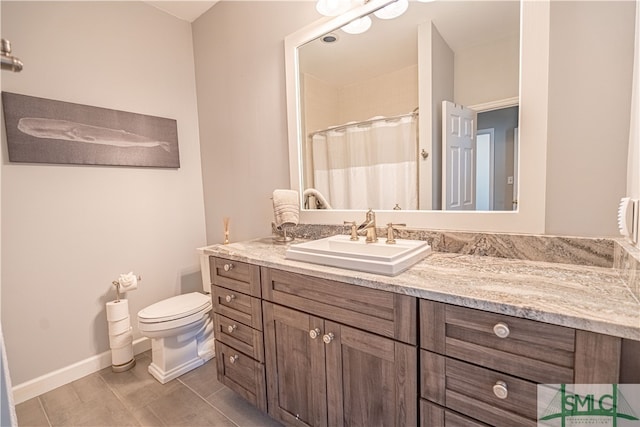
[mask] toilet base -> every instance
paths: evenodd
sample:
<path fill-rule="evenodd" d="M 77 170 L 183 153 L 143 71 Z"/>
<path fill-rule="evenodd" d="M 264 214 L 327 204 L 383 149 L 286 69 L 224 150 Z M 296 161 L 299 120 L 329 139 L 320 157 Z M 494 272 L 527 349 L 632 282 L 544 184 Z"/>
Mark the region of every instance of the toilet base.
<path fill-rule="evenodd" d="M 182 375 L 183 374 L 204 364 L 205 360 L 198 357 L 187 362 L 179 366 L 175 367 L 168 371 L 164 371 L 158 367 L 155 363 L 151 363 L 148 368 L 148 372 L 162 384 L 164 384 Z"/>
<path fill-rule="evenodd" d="M 208 316 L 205 325 L 197 324 L 191 331 L 175 336 L 171 336 L 160 338 L 151 338 L 152 348 L 152 361 L 148 368 L 149 373 L 161 383 L 164 384 L 202 365 L 209 360 L 214 357 L 213 344 L 214 343 L 212 322 Z"/>

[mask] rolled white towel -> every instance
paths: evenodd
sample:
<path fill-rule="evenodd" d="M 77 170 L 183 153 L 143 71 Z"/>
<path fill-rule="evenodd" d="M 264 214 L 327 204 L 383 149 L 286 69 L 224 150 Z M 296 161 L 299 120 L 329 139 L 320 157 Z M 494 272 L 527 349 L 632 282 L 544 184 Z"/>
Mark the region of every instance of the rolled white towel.
<path fill-rule="evenodd" d="M 294 190 L 276 189 L 273 193 L 274 222 L 278 228 L 282 227 L 284 225 L 297 225 L 299 220 L 299 211 L 298 192 Z"/>
<path fill-rule="evenodd" d="M 304 200 L 307 201 L 310 196 L 315 197 L 316 201 L 316 205 L 318 209 L 332 209 L 331 205 L 321 193 L 317 189 L 313 188 L 309 188 L 304 191 L 303 196 L 304 194 Z M 306 202 L 305 204 L 306 207 Z"/>
<path fill-rule="evenodd" d="M 126 292 L 131 291 L 137 289 L 138 282 L 137 277 L 132 273 L 134 272 L 130 272 L 126 274 L 120 274 L 118 281 L 120 288 L 122 292 Z"/>

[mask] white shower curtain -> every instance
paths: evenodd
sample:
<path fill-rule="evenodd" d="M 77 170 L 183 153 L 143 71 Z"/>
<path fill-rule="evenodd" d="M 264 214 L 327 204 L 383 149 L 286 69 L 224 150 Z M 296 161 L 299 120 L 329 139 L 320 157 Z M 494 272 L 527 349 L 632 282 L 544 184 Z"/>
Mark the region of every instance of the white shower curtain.
<path fill-rule="evenodd" d="M 355 124 L 335 130 L 330 130 L 314 134 L 312 138 L 312 146 L 314 170 L 314 187 L 324 195 L 334 209 L 367 209 L 390 210 L 397 206 L 403 209 L 417 209 L 418 200 L 417 157 L 417 132 L 415 114 L 396 119 L 381 120 L 366 124 Z"/>

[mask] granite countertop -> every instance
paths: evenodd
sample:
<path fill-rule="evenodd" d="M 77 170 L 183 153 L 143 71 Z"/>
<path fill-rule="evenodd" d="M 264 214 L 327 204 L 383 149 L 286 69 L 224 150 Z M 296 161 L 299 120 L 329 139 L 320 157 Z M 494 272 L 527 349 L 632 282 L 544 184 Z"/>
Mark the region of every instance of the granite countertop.
<path fill-rule="evenodd" d="M 451 253 L 433 252 L 426 258 L 408 270 L 394 277 L 385 276 L 318 265 L 285 259 L 287 245 L 277 244 L 270 237 L 225 245 L 211 245 L 202 250 L 206 254 L 331 280 L 404 294 L 441 302 L 467 307 L 636 340 L 640 340 L 640 302 L 633 293 L 617 269 L 612 268 L 533 261 Z"/>

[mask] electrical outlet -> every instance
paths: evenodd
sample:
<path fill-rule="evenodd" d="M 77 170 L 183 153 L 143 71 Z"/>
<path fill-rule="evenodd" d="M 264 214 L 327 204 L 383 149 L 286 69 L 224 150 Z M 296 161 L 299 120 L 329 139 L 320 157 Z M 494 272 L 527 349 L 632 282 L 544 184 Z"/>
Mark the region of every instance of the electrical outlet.
<path fill-rule="evenodd" d="M 514 184 L 514 178 L 513 176 L 509 176 L 508 178 L 507 176 L 507 184 L 511 185 Z"/>

